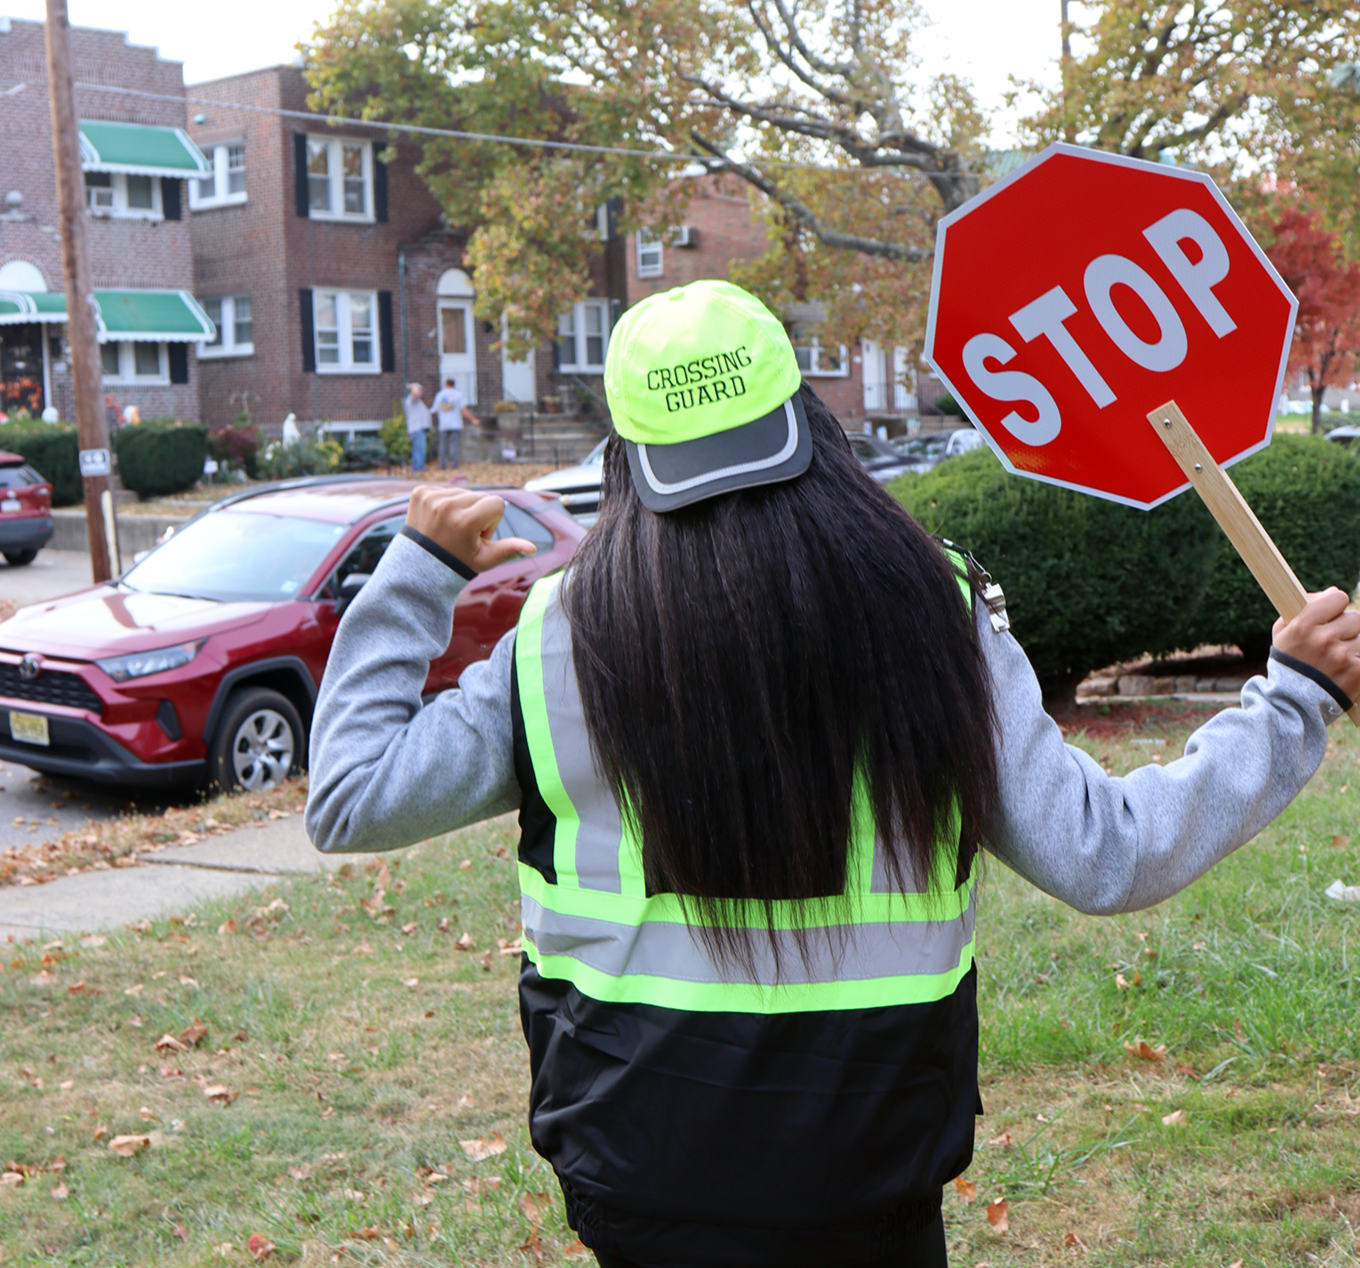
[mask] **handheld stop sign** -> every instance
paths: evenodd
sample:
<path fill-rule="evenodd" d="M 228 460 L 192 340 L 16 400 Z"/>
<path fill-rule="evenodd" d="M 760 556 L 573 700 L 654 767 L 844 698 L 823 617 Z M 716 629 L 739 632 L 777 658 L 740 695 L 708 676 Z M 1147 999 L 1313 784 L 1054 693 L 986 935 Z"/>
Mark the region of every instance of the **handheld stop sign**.
<path fill-rule="evenodd" d="M 939 223 L 924 356 L 1011 472 L 1149 510 L 1193 485 L 1283 618 L 1292 619 L 1306 604 L 1306 592 L 1223 469 L 1269 444 L 1298 303 L 1208 175 L 1059 143 L 1050 147 Z M 1360 726 L 1360 705 L 1349 716 Z"/>

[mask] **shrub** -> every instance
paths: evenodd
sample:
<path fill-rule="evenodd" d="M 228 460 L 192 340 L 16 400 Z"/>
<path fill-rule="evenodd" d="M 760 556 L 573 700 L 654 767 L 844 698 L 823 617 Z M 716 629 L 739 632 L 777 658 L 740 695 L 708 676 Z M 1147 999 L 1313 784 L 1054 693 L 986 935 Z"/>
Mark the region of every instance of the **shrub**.
<path fill-rule="evenodd" d="M 961 417 L 963 412 L 962 407 L 950 393 L 945 393 L 934 401 L 935 407 L 942 415 Z"/>
<path fill-rule="evenodd" d="M 372 436 L 358 436 L 344 448 L 343 465 L 346 470 L 355 470 L 371 468 L 385 464 L 388 460 L 385 446 L 379 438 Z"/>
<path fill-rule="evenodd" d="M 399 413 L 383 421 L 379 435 L 386 455 L 392 462 L 404 465 L 409 464 L 411 453 L 411 441 L 404 417 Z"/>
<path fill-rule="evenodd" d="M 951 459 L 924 476 L 906 476 L 890 485 L 891 491 L 926 528 L 969 549 L 1004 589 L 1015 635 L 1022 643 L 1049 698 L 1068 696 L 1088 671 L 1125 659 L 1174 647 L 1171 635 L 1185 610 L 1196 603 L 1206 583 L 1216 527 L 1196 496 L 1181 496 L 1150 513 L 1006 473 L 990 450 L 980 449 Z"/>
<path fill-rule="evenodd" d="M 77 431 L 75 425 L 12 422 L 0 428 L 0 449 L 18 453 L 53 486 L 52 504 L 59 507 L 81 503 L 83 496 L 83 486 L 79 471 L 79 447 Z"/>
<path fill-rule="evenodd" d="M 258 471 L 263 478 L 272 480 L 295 478 L 309 475 L 328 474 L 338 469 L 343 457 L 343 449 L 339 442 L 329 440 L 300 442 L 286 447 L 280 441 L 272 442 L 261 451 L 257 460 Z"/>
<path fill-rule="evenodd" d="M 257 477 L 258 426 L 237 426 L 220 427 L 208 433 L 208 453 L 220 463 L 225 463 L 243 471 L 252 479 Z"/>
<path fill-rule="evenodd" d="M 1306 589 L 1314 592 L 1335 584 L 1351 594 L 1360 578 L 1360 458 L 1322 437 L 1278 433 L 1267 449 L 1230 468 L 1230 476 Z M 1184 648 L 1212 642 L 1237 644 L 1252 659 L 1266 655 L 1276 612 L 1228 540 L 1216 532 L 1206 590 L 1197 608 L 1177 624 L 1176 639 Z"/>
<path fill-rule="evenodd" d="M 207 426 L 170 420 L 144 420 L 138 425 L 121 427 L 113 435 L 113 444 L 123 485 L 145 499 L 168 495 L 190 488 L 202 478 L 207 454 Z"/>

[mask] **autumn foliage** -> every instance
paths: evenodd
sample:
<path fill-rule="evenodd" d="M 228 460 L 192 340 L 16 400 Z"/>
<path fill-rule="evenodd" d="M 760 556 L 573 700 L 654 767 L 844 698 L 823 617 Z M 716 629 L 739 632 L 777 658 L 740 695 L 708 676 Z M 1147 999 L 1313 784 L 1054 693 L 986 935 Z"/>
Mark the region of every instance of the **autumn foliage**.
<path fill-rule="evenodd" d="M 1300 303 L 1288 371 L 1301 373 L 1309 385 L 1313 406 L 1312 431 L 1318 433 L 1324 389 L 1348 380 L 1355 371 L 1360 353 L 1360 265 L 1346 259 L 1338 235 L 1324 228 L 1314 211 L 1293 205 L 1280 214 L 1273 227 L 1273 243 L 1267 254 Z"/>

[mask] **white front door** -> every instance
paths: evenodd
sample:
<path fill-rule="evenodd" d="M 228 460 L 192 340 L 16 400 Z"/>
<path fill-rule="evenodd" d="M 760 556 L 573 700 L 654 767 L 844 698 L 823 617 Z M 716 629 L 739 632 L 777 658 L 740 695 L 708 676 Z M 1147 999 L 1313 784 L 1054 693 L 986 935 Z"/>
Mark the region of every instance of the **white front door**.
<path fill-rule="evenodd" d="M 439 300 L 438 321 L 440 361 L 440 389 L 446 380 L 452 378 L 470 407 L 477 404 L 477 365 L 472 306 L 473 301 L 470 297 L 464 300 Z"/>
<path fill-rule="evenodd" d="M 899 345 L 893 351 L 891 380 L 893 385 L 894 409 L 903 412 L 914 412 L 917 408 L 914 373 L 909 369 L 907 362 L 908 348 Z"/>
<path fill-rule="evenodd" d="M 514 361 L 510 360 L 503 346 L 502 351 L 502 396 L 505 400 L 517 402 L 534 402 L 537 397 L 535 355 L 532 348 L 524 360 Z M 506 337 L 507 327 L 506 320 L 503 314 L 502 319 L 502 340 Z"/>
<path fill-rule="evenodd" d="M 878 342 L 871 340 L 863 340 L 862 347 L 863 406 L 866 411 L 880 412 L 888 408 L 887 399 L 884 349 Z"/>

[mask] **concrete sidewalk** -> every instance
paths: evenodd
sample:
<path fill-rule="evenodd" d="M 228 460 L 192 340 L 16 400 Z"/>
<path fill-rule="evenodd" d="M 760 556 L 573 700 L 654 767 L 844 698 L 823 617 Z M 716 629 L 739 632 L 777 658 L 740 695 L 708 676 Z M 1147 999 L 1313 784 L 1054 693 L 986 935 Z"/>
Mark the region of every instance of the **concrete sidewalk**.
<path fill-rule="evenodd" d="M 362 866 L 372 855 L 323 856 L 310 844 L 300 815 L 236 829 L 193 845 L 172 847 L 145 856 L 139 866 L 82 873 L 35 886 L 0 887 L 0 941 L 11 936 L 17 941 L 62 934 L 94 932 L 119 928 L 133 921 L 182 914 L 201 901 L 228 897 L 270 884 L 282 877 L 334 871 L 347 862 Z"/>

